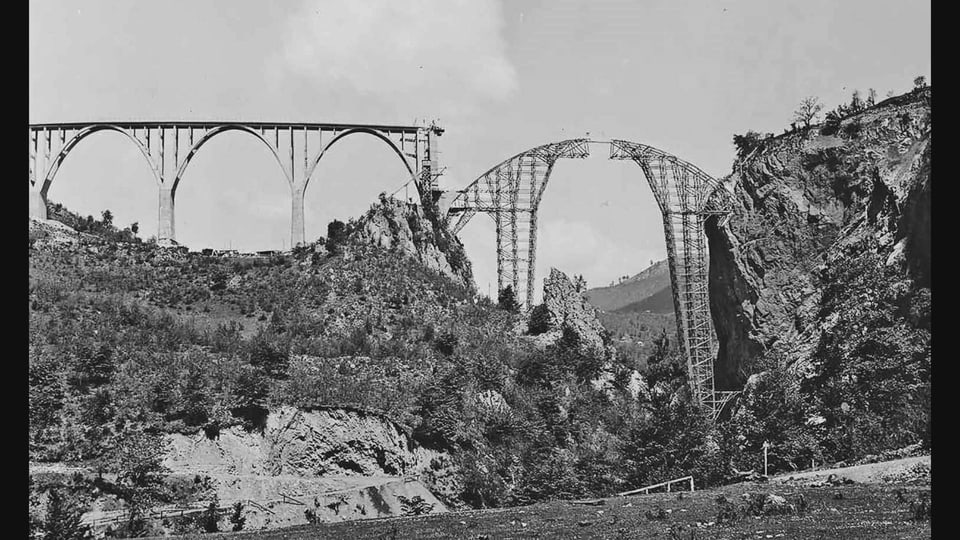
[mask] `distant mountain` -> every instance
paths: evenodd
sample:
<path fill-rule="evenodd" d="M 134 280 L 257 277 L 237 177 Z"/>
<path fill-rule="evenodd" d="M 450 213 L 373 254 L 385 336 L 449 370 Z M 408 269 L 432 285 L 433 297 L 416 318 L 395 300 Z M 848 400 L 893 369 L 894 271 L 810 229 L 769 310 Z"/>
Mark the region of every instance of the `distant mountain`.
<path fill-rule="evenodd" d="M 599 317 L 602 324 L 611 334 L 621 357 L 642 367 L 654 348 L 654 340 L 665 331 L 672 336 L 675 331 L 675 322 L 668 263 L 666 259 L 655 263 L 634 276 L 623 279 L 615 285 L 590 289 L 585 294 L 590 303 L 601 310 Z"/>
<path fill-rule="evenodd" d="M 614 310 L 617 313 L 639 313 L 648 312 L 660 314 L 673 314 L 675 309 L 671 287 L 668 285 L 645 299 L 635 302 Z"/>
<path fill-rule="evenodd" d="M 669 269 L 666 258 L 656 263 L 637 274 L 611 286 L 589 289 L 586 293 L 587 298 L 592 305 L 604 311 L 627 311 L 632 312 L 648 310 L 657 313 L 673 313 L 672 297 L 670 291 L 670 280 Z M 669 301 L 664 302 L 664 298 Z"/>

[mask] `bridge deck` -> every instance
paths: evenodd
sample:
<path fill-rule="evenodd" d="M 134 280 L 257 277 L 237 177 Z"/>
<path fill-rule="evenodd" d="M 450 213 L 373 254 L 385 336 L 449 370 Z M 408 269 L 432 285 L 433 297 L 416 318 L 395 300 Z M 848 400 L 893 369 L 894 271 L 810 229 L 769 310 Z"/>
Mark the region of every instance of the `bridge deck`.
<path fill-rule="evenodd" d="M 191 128 L 202 129 L 228 125 L 240 125 L 256 129 L 271 128 L 294 128 L 316 130 L 342 130 L 362 128 L 380 131 L 397 132 L 414 132 L 431 129 L 426 126 L 361 124 L 323 123 L 288 122 L 250 122 L 239 120 L 230 120 L 228 121 L 102 121 L 51 123 L 29 123 L 30 129 L 72 129 L 103 125 L 124 127 L 179 128 Z"/>

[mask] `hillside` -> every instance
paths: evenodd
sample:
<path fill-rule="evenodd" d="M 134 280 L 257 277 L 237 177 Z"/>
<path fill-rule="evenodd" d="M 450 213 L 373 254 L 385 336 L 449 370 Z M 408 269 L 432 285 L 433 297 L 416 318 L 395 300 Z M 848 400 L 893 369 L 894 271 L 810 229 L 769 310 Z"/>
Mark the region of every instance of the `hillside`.
<path fill-rule="evenodd" d="M 590 289 L 586 293 L 586 298 L 601 311 L 598 316 L 605 329 L 610 332 L 618 353 L 625 361 L 639 368 L 645 366 L 646 360 L 655 349 L 654 341 L 665 334 L 671 336 L 676 335 L 676 324 L 668 264 L 666 259 L 653 264 L 634 276 L 623 278 L 618 284 Z"/>
<path fill-rule="evenodd" d="M 655 263 L 637 274 L 610 286 L 587 289 L 586 296 L 590 303 L 602 310 L 607 312 L 618 311 L 643 301 L 665 289 L 670 290 L 670 277 L 667 259 Z"/>
<path fill-rule="evenodd" d="M 771 478 L 769 482 L 745 482 L 716 489 L 615 497 L 576 502 L 558 501 L 504 510 L 472 511 L 425 516 L 304 526 L 268 532 L 230 535 L 239 540 L 355 538 L 360 539 L 407 538 L 439 538 L 474 539 L 486 537 L 502 539 L 543 537 L 550 538 L 644 539 L 649 538 L 713 539 L 724 540 L 759 538 L 873 540 L 879 538 L 924 539 L 932 537 L 932 524 L 916 515 L 923 500 L 930 501 L 930 457 L 926 456 L 854 468 L 830 469 Z"/>
<path fill-rule="evenodd" d="M 711 452 L 703 432 L 685 445 L 682 459 L 669 467 L 644 465 L 654 459 L 639 450 L 642 439 L 659 438 L 668 445 L 674 436 L 651 420 L 664 417 L 689 418 L 696 414 L 686 401 L 673 403 L 650 391 L 676 393 L 683 385 L 683 373 L 669 343 L 660 343 L 657 360 L 664 367 L 642 376 L 618 359 L 595 317 L 565 274 L 555 271 L 543 297 L 552 299 L 545 327 L 536 335 L 526 335 L 524 317 L 475 296 L 463 248 L 429 209 L 383 198 L 359 219 L 329 225 L 327 237 L 288 253 L 250 255 L 160 247 L 96 219 L 72 220 L 80 231 L 56 222 L 30 222 L 30 418 L 29 447 L 32 470 L 75 470 L 33 484 L 34 526 L 41 527 L 56 492 L 117 533 L 187 531 L 199 525 L 188 516 L 165 524 L 145 516 L 182 505 L 239 504 L 250 527 L 270 527 L 344 518 L 369 519 L 402 511 L 401 497 L 418 496 L 434 510 L 513 505 L 550 499 L 601 495 L 676 474 Z M 260 509 L 292 497 L 306 506 L 281 513 Z M 722 471 L 702 473 L 705 482 L 722 477 Z M 350 503 L 349 514 L 340 509 L 340 496 Z"/>
<path fill-rule="evenodd" d="M 617 313 L 645 313 L 668 314 L 674 313 L 675 307 L 671 287 L 668 286 L 659 290 L 652 295 L 639 301 L 631 303 L 616 310 Z"/>

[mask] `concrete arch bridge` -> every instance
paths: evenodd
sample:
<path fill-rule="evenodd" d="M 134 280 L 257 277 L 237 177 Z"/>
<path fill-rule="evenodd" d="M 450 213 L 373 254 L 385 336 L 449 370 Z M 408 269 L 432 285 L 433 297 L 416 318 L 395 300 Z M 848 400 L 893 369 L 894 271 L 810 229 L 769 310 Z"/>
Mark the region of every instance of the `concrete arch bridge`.
<path fill-rule="evenodd" d="M 321 159 L 334 144 L 348 136 L 362 134 L 375 137 L 389 146 L 402 162 L 422 197 L 437 191 L 438 158 L 437 139 L 444 131 L 438 127 L 348 124 L 217 122 L 92 122 L 37 124 L 29 124 L 29 148 L 30 216 L 45 219 L 47 194 L 62 164 L 73 148 L 90 135 L 103 131 L 113 131 L 123 135 L 139 148 L 152 171 L 158 191 L 158 241 L 165 244 L 175 241 L 175 211 L 176 190 L 190 162 L 204 144 L 219 134 L 232 131 L 247 133 L 268 147 L 275 158 L 289 186 L 291 195 L 291 247 L 305 243 L 304 218 L 304 197 L 307 186 Z"/>
<path fill-rule="evenodd" d="M 562 158 L 586 158 L 589 154 L 591 144 L 609 144 L 609 159 L 633 161 L 639 166 L 653 193 L 662 214 L 680 346 L 686 359 L 694 398 L 715 420 L 734 392 L 716 390 L 714 380 L 714 361 L 718 347 L 711 316 L 708 291 L 708 250 L 703 223 L 709 218 L 726 219 L 730 211 L 731 196 L 719 182 L 688 162 L 650 146 L 623 140 L 597 141 L 586 139 L 573 139 L 534 147 L 511 157 L 490 169 L 465 188 L 456 192 L 443 194 L 442 206 L 446 208 L 453 232 L 457 234 L 476 213 L 485 213 L 493 219 L 496 229 L 498 291 L 510 285 L 527 309 L 533 304 L 537 239 L 537 212 L 556 162 Z"/>

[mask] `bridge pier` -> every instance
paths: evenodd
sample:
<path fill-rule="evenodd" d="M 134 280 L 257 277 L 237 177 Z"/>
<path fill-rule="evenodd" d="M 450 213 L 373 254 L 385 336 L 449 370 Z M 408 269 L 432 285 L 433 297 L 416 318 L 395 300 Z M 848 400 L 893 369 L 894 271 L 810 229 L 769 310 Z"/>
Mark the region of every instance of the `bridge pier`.
<path fill-rule="evenodd" d="M 305 184 L 295 185 L 292 188 L 291 226 L 291 247 L 297 247 L 305 244 L 305 227 L 304 208 Z"/>
<path fill-rule="evenodd" d="M 29 191 L 29 217 L 45 220 L 47 219 L 46 199 L 40 190 L 31 188 Z"/>
<path fill-rule="evenodd" d="M 175 211 L 175 193 L 173 189 L 162 185 L 159 190 L 159 221 L 157 239 L 159 244 L 164 244 L 175 243 Z"/>

